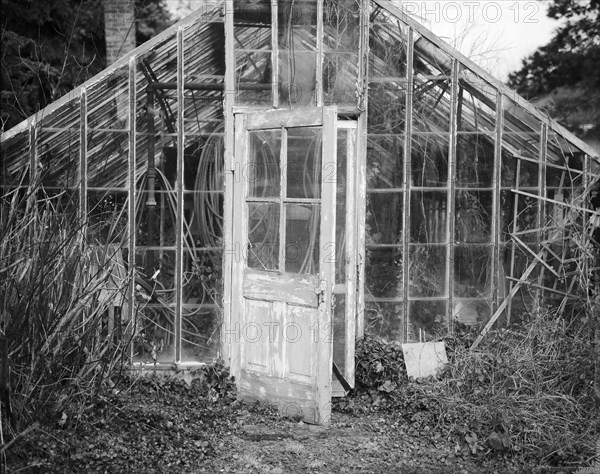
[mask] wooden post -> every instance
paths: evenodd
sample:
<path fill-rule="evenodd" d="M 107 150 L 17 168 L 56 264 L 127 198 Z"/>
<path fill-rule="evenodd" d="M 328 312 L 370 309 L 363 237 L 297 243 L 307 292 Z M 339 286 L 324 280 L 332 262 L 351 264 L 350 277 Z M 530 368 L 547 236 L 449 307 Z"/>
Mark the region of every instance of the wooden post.
<path fill-rule="evenodd" d="M 412 27 L 409 27 L 407 38 L 407 71 L 405 115 L 405 138 L 403 162 L 403 185 L 404 193 L 402 233 L 402 301 L 404 324 L 404 342 L 408 341 L 408 330 L 409 306 L 408 302 L 409 292 L 409 247 L 408 243 L 410 236 L 410 203 L 411 199 L 410 192 L 411 161 L 412 145 L 412 123 L 413 101 L 414 73 L 413 67 L 414 49 L 414 32 Z"/>

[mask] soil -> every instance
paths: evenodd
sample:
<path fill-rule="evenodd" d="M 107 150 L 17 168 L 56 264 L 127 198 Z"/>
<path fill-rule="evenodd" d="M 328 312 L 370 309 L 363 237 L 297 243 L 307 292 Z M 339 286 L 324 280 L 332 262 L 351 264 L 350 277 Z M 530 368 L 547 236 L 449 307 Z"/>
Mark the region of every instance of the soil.
<path fill-rule="evenodd" d="M 83 472 L 132 473 L 162 472 L 175 473 L 294 473 L 298 472 L 339 473 L 353 472 L 368 473 L 499 473 L 522 472 L 572 472 L 576 470 L 519 464 L 506 453 L 470 446 L 447 426 L 435 421 L 425 404 L 404 408 L 378 405 L 378 399 L 366 395 L 335 401 L 331 423 L 328 427 L 311 425 L 295 420 L 281 418 L 275 410 L 263 405 L 247 404 L 237 400 L 231 381 L 223 379 L 196 381 L 189 385 L 182 381 L 144 377 L 135 381 L 126 379 L 85 406 L 48 407 L 46 416 L 35 429 L 16 440 L 6 453 L 8 472 L 34 472 L 79 473 Z"/>

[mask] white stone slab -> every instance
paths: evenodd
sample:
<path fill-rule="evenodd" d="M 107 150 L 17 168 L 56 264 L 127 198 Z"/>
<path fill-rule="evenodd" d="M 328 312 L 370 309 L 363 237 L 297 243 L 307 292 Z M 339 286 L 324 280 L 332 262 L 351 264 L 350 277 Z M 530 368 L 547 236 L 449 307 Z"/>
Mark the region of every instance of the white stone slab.
<path fill-rule="evenodd" d="M 416 379 L 435 375 L 448 363 L 445 346 L 445 342 L 427 342 L 425 343 L 406 343 L 402 345 L 407 375 Z"/>

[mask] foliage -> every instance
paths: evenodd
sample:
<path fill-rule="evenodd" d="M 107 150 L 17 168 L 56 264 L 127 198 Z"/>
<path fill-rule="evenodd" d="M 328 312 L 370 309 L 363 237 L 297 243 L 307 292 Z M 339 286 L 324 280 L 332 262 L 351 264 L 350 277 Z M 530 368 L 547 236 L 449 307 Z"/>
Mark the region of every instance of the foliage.
<path fill-rule="evenodd" d="M 445 339 L 450 362 L 439 378 L 409 382 L 406 377 L 400 344 L 367 336 L 357 344 L 356 389 L 350 398 L 335 403 L 338 410 L 359 415 L 372 412 L 384 412 L 415 433 L 428 433 L 432 436 L 455 439 L 458 453 L 483 459 L 499 456 L 521 464 L 559 466 L 580 464 L 594 457 L 596 440 L 600 434 L 600 412 L 594 398 L 594 380 L 595 362 L 594 331 L 599 323 L 590 316 L 571 320 L 559 317 L 551 311 L 544 310 L 524 326 L 492 332 L 476 352 L 470 350 L 475 334 L 468 330 Z"/>
<path fill-rule="evenodd" d="M 50 2 L 39 0 L 24 2 L 16 0 L 2 0 L 1 5 L 2 22 L 0 37 L 2 41 L 1 58 L 1 116 L 3 129 L 7 130 L 47 105 L 105 68 L 105 50 L 102 0 L 57 0 Z M 169 18 L 165 0 L 136 0 L 137 30 L 136 38 L 139 45 L 168 26 Z"/>
<path fill-rule="evenodd" d="M 126 321 L 109 319 L 109 312 L 126 290 L 129 281 L 112 280 L 113 252 L 110 246 L 103 247 L 90 244 L 86 239 L 86 228 L 77 216 L 77 207 L 68 194 L 48 195 L 35 186 L 5 193 L 1 204 L 0 265 L 1 336 L 5 336 L 8 344 L 10 379 L 12 387 L 12 424 L 6 430 L 19 429 L 31 422 L 61 413 L 67 405 L 76 406 L 83 412 L 86 404 L 126 359 L 128 326 Z M 108 282 L 113 290 L 106 290 Z"/>
<path fill-rule="evenodd" d="M 356 363 L 355 374 L 357 386 L 362 390 L 370 390 L 375 389 L 387 393 L 392 391 L 400 385 L 406 383 L 406 379 L 404 363 L 404 359 L 400 342 L 388 342 L 381 338 L 374 336 L 366 335 L 362 339 L 358 340 L 356 346 Z"/>
<path fill-rule="evenodd" d="M 36 436 L 27 436 L 11 449 L 12 462 L 18 466 L 36 464 L 47 472 L 86 472 L 107 470 L 113 472 L 163 472 L 168 469 L 189 471 L 190 466 L 201 464 L 207 458 L 214 456 L 218 448 L 217 437 L 235 428 L 248 409 L 235 400 L 234 384 L 221 360 L 197 370 L 190 384 L 180 378 L 154 374 L 136 375 L 132 373 L 124 374 L 113 388 L 101 391 L 84 412 L 77 412 L 65 406 L 65 422 L 56 416 L 47 422 L 44 430 Z M 53 437 L 45 435 L 54 431 Z"/>
<path fill-rule="evenodd" d="M 541 47 L 524 61 L 521 69 L 509 75 L 509 85 L 528 98 L 538 97 L 552 93 L 563 87 L 571 89 L 572 93 L 560 100 L 548 112 L 573 131 L 579 134 L 597 138 L 600 133 L 600 110 L 598 106 L 600 99 L 600 75 L 598 75 L 597 66 L 600 59 L 600 2 L 596 0 L 553 0 L 547 13 L 550 18 L 566 20 L 564 24 L 556 30 L 555 35 L 548 44 Z M 592 121 L 593 129 L 582 128 L 580 110 L 589 112 L 584 115 Z"/>

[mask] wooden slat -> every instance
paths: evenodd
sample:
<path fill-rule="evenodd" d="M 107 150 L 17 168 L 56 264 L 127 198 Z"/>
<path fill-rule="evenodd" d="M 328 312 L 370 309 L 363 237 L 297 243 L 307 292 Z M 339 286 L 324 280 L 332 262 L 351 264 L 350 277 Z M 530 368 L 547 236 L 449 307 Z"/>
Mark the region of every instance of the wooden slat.
<path fill-rule="evenodd" d="M 537 258 L 531 263 L 520 277 L 514 286 L 513 285 L 510 292 L 487 323 L 470 348 L 470 350 L 475 350 L 492 327 L 516 294 L 523 284 L 526 283 L 529 276 L 538 265 L 538 261 L 543 255 L 544 251 L 542 251 L 537 254 Z"/>
<path fill-rule="evenodd" d="M 411 198 L 410 194 L 411 184 L 410 178 L 412 174 L 411 162 L 412 148 L 413 104 L 413 97 L 414 73 L 413 69 L 414 55 L 414 33 L 413 28 L 409 28 L 407 42 L 407 87 L 409 92 L 406 94 L 405 119 L 405 137 L 403 161 L 403 187 L 405 191 L 404 196 L 402 219 L 402 260 L 403 264 L 402 269 L 403 273 L 402 278 L 402 292 L 403 324 L 404 342 L 408 341 L 408 322 L 409 306 L 408 302 L 410 277 L 408 260 L 409 256 L 410 208 L 410 204 Z"/>
<path fill-rule="evenodd" d="M 262 114 L 256 113 L 248 115 L 248 130 L 281 128 L 282 127 L 317 126 L 322 125 L 323 121 L 322 116 L 323 112 L 321 108 L 309 107 L 311 108 L 302 108 L 291 110 L 287 110 L 271 111 L 267 114 Z"/>
<path fill-rule="evenodd" d="M 87 162 L 88 158 L 87 153 L 87 96 L 86 89 L 82 87 L 80 98 L 80 119 L 79 139 L 80 143 L 79 164 L 80 173 L 79 194 L 79 206 L 80 218 L 82 222 L 87 221 L 88 208 L 87 203 L 87 187 L 88 183 Z"/>
<path fill-rule="evenodd" d="M 498 290 L 500 285 L 505 285 L 505 281 L 500 281 L 499 276 L 501 266 L 503 274 L 503 264 L 500 258 L 500 225 L 502 212 L 500 208 L 501 198 L 501 174 L 502 152 L 503 126 L 504 122 L 503 117 L 503 96 L 498 91 L 496 99 L 496 111 L 494 137 L 494 167 L 492 181 L 493 188 L 492 211 L 492 225 L 491 232 L 493 243 L 491 268 L 492 278 L 492 312 L 495 311 L 498 305 Z M 505 289 L 502 293 L 502 297 L 504 297 Z"/>
<path fill-rule="evenodd" d="M 234 171 L 235 154 L 235 121 L 233 111 L 233 107 L 235 100 L 235 57 L 233 32 L 234 28 L 234 20 L 233 16 L 234 8 L 233 0 L 227 0 L 225 4 L 225 56 L 226 72 L 225 76 L 224 109 L 225 130 L 224 145 L 224 185 L 225 191 L 223 213 L 223 245 L 225 250 L 223 254 L 223 285 L 225 289 L 232 288 L 232 273 L 236 256 L 234 250 L 235 245 L 234 234 L 234 179 L 241 179 L 242 167 L 238 169 L 239 174 Z M 221 349 L 223 358 L 233 369 L 232 356 L 232 338 L 226 339 L 223 332 L 232 327 L 234 317 L 232 313 L 233 301 L 232 295 L 237 294 L 230 291 L 223 291 L 223 319 L 221 327 Z M 238 220 L 242 217 L 237 215 Z"/>
<path fill-rule="evenodd" d="M 452 329 L 453 321 L 454 274 L 454 253 L 456 206 L 456 176 L 457 172 L 456 155 L 458 122 L 457 124 L 459 87 L 458 80 L 458 61 L 453 58 L 451 69 L 451 86 L 450 99 L 451 103 L 450 112 L 450 123 L 448 145 L 448 179 L 447 183 L 448 191 L 447 197 L 448 203 L 446 211 L 446 261 L 445 283 L 448 300 L 446 311 L 447 321 L 448 326 Z"/>
<path fill-rule="evenodd" d="M 184 215 L 184 198 L 183 194 L 184 180 L 185 129 L 184 118 L 184 64 L 183 43 L 184 31 L 183 27 L 179 27 L 177 31 L 177 128 L 178 135 L 177 140 L 176 200 L 176 247 L 177 247 L 174 272 L 175 272 L 174 282 L 175 288 L 175 315 L 174 326 L 175 348 L 175 363 L 181 363 L 181 332 L 182 310 L 183 286 L 183 253 Z"/>
<path fill-rule="evenodd" d="M 135 161 L 137 116 L 136 115 L 137 92 L 136 87 L 136 56 L 132 55 L 129 59 L 128 106 L 129 108 L 128 127 L 129 131 L 128 152 L 128 213 L 127 240 L 128 244 L 129 284 L 127 294 L 127 307 L 125 312 L 128 318 L 129 324 L 135 324 L 134 318 L 136 317 L 135 298 L 135 279 L 136 257 L 135 253 L 136 249 L 136 234 L 137 228 L 135 202 L 137 201 L 136 196 L 136 165 Z M 130 360 L 133 356 L 133 344 L 129 346 Z"/>
<path fill-rule="evenodd" d="M 250 269 L 245 269 L 244 274 L 243 293 L 244 297 L 254 299 L 272 301 L 281 301 L 291 304 L 317 308 L 318 304 L 317 297 L 319 290 L 319 282 L 316 276 L 305 276 L 287 273 L 283 274 L 276 272 L 269 273 Z"/>

